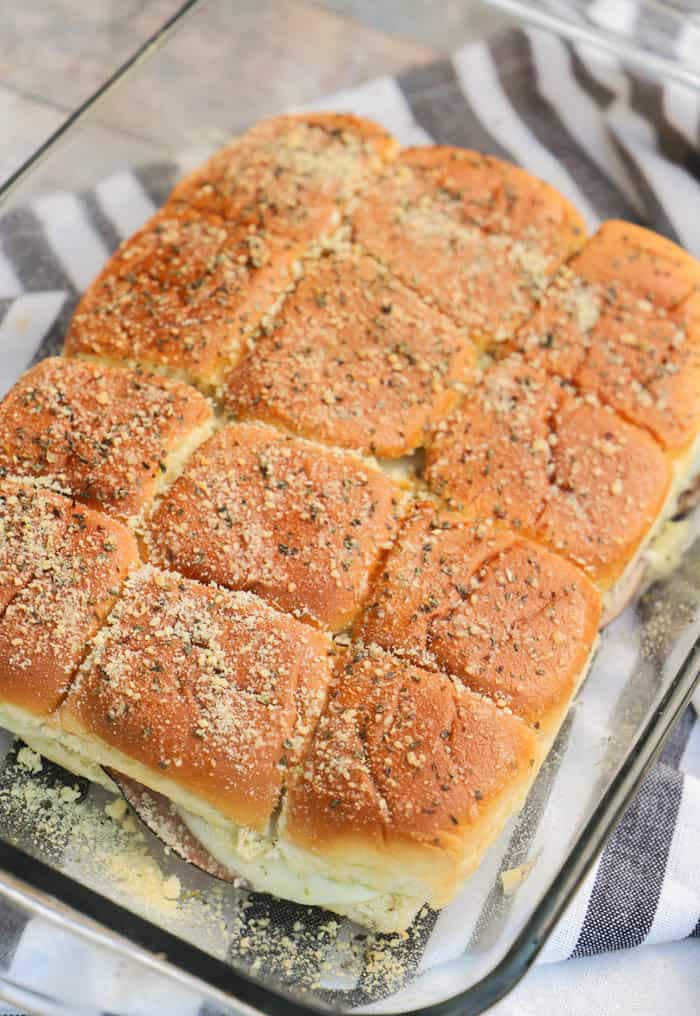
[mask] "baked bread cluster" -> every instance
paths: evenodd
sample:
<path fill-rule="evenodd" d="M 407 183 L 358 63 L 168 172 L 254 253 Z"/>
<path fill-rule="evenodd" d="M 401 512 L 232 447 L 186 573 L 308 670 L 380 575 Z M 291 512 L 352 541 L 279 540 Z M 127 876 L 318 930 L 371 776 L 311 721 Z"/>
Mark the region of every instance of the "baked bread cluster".
<path fill-rule="evenodd" d="M 0 403 L 0 722 L 48 757 L 139 802 L 155 802 L 205 869 L 289 899 L 328 908 L 384 932 L 405 928 L 422 906 L 447 904 L 525 797 L 591 661 L 603 610 L 619 603 L 693 472 L 700 427 L 700 265 L 670 242 L 625 222 L 608 222 L 589 240 L 578 212 L 550 186 L 494 158 L 446 146 L 402 150 L 379 126 L 347 115 L 282 116 L 254 127 L 177 184 L 167 204 L 116 252 L 82 298 L 68 331 L 64 356 L 38 362 Z"/>

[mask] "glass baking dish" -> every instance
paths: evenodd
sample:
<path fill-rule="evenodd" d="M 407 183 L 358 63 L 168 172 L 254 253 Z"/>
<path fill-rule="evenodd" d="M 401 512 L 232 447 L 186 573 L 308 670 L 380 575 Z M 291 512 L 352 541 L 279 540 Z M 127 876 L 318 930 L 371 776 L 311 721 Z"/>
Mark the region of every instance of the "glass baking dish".
<path fill-rule="evenodd" d="M 680 563 L 633 603 L 605 633 L 591 671 L 522 812 L 510 824 L 445 917 L 425 911 L 406 937 L 374 936 L 327 914 L 226 886 L 179 861 L 116 807 L 106 794 L 45 763 L 40 773 L 30 775 L 8 736 L 0 744 L 0 902 L 29 938 L 28 957 L 39 956 L 42 943 L 67 951 L 86 970 L 83 997 L 76 999 L 55 973 L 37 961 L 11 964 L 11 955 L 0 954 L 0 996 L 23 1010 L 46 1014 L 93 1013 L 106 1006 L 102 990 L 109 973 L 126 985 L 139 983 L 140 1002 L 127 990 L 109 1010 L 120 1013 L 169 1011 L 171 997 L 205 1002 L 210 1013 L 407 1012 L 460 1014 L 480 1012 L 506 993 L 529 968 L 689 699 L 700 672 L 700 513 L 689 521 L 693 537 Z M 177 172 L 258 118 L 323 97 L 324 75 L 313 73 L 314 45 L 306 26 L 292 22 L 285 3 L 266 5 L 285 44 L 276 68 L 255 65 L 254 4 L 192 0 L 151 40 L 0 189 L 0 238 L 10 236 L 14 250 L 33 250 L 21 209 L 64 209 L 52 225 L 76 251 L 70 300 L 76 297 L 86 239 L 70 216 L 70 200 L 94 201 L 106 178 L 123 180 L 127 212 L 137 217 L 128 172 L 137 166 L 145 217 L 147 201 L 161 202 Z M 23 287 L 45 295 L 56 287 L 49 245 L 23 260 Z M 226 47 L 235 35 L 238 53 L 250 52 L 246 65 L 229 66 Z M 41 355 L 53 350 L 66 321 L 64 308 Z M 360 72 L 350 59 L 343 86 L 356 84 Z M 500 875 L 508 870 L 518 888 L 506 894 Z M 20 371 L 25 364 L 16 349 L 3 352 Z M 452 943 L 455 914 L 466 932 Z M 301 65 L 310 71 L 304 82 L 297 78 Z M 159 1000 L 143 1009 L 143 997 Z M 615 49 L 609 33 L 602 44 Z M 343 109 L 349 92 L 336 100 Z M 16 326 L 32 330 L 31 319 Z"/>

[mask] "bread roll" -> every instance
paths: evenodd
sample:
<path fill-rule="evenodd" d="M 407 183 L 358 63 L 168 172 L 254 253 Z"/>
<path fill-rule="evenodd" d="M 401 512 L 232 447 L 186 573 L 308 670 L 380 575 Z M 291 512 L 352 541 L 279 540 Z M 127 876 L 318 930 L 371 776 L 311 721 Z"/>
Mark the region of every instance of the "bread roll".
<path fill-rule="evenodd" d="M 466 335 L 445 316 L 428 306 L 377 262 L 348 246 L 340 246 L 327 256 L 306 262 L 303 278 L 283 306 L 269 334 L 258 340 L 254 350 L 228 377 L 225 390 L 226 404 L 234 414 L 275 423 L 300 435 L 387 458 L 403 456 L 424 443 L 429 426 L 442 417 L 458 401 L 457 387 L 472 376 L 477 351 Z"/>
<path fill-rule="evenodd" d="M 247 349 L 258 329 L 266 327 L 273 307 L 282 299 L 298 268 L 298 259 L 339 225 L 344 202 L 394 153 L 394 141 L 375 124 L 356 118 L 329 114 L 279 118 L 263 123 L 229 145 L 177 186 L 171 200 L 132 238 L 124 242 L 85 294 L 72 320 L 66 342 L 66 353 L 126 362 L 181 377 L 208 392 L 215 391 L 227 371 Z"/>
<path fill-rule="evenodd" d="M 315 736 L 291 774 L 280 812 L 263 833 L 233 825 L 213 824 L 185 808 L 178 811 L 188 828 L 226 870 L 238 873 L 257 889 L 339 913 L 384 932 L 403 930 L 427 900 L 437 907 L 445 903 L 475 866 L 511 812 L 520 806 L 537 766 L 537 744 L 527 725 L 444 675 L 431 674 L 373 647 L 356 647 L 340 656 Z"/>
<path fill-rule="evenodd" d="M 689 467 L 700 426 L 700 263 L 676 245 L 652 232 L 625 222 L 607 221 L 558 278 L 545 297 L 537 314 L 523 327 L 512 343 L 529 361 L 571 381 L 583 392 L 590 392 L 633 423 L 649 431 L 683 468 Z"/>
<path fill-rule="evenodd" d="M 415 506 L 375 579 L 364 611 L 355 627 L 356 636 L 367 644 L 375 643 L 426 668 L 452 673 L 464 684 L 524 719 L 535 729 L 544 753 L 548 749 L 585 671 L 595 642 L 600 614 L 600 595 L 588 579 L 567 560 L 506 529 L 472 523 L 459 516 L 438 510 L 434 503 L 426 502 Z"/>
<path fill-rule="evenodd" d="M 513 354 L 487 371 L 481 383 L 466 396 L 461 407 L 436 430 L 427 458 L 426 476 L 433 490 L 471 518 L 501 522 L 561 553 L 576 564 L 606 592 L 616 583 L 647 543 L 662 514 L 673 484 L 673 468 L 658 443 L 646 432 L 626 421 L 592 395 L 582 397 L 567 383 L 525 363 L 519 354 Z"/>
<path fill-rule="evenodd" d="M 143 783 L 215 823 L 229 821 L 258 830 L 264 829 L 277 806 L 288 768 L 298 763 L 323 703 L 330 672 L 327 638 L 270 607 L 256 597 L 205 585 L 146 566 L 129 579 L 120 602 L 97 637 L 56 718 L 78 749 L 94 760 Z"/>
<path fill-rule="evenodd" d="M 85 653 L 85 644 L 99 628 L 119 595 L 121 584 L 137 560 L 137 548 L 133 535 L 120 523 L 27 480 L 0 479 L 0 723 L 48 757 L 98 782 L 107 782 L 98 768 L 66 748 L 54 725 L 55 712 L 66 693 Z"/>
<path fill-rule="evenodd" d="M 24 374 L 0 403 L 0 474 L 51 479 L 82 503 L 123 519 L 138 516 L 166 483 L 176 475 L 194 447 L 201 442 L 211 429 L 212 412 L 206 400 L 196 391 L 177 381 L 153 377 L 131 370 L 115 369 L 61 357 L 43 360 Z"/>
<path fill-rule="evenodd" d="M 387 264 L 403 281 L 451 317 L 481 346 L 512 336 L 518 324 L 527 318 L 558 268 L 582 244 L 586 231 L 579 213 L 555 189 L 526 172 L 491 156 L 448 146 L 431 146 L 404 150 L 359 201 L 352 217 L 355 238 L 364 248 Z"/>
<path fill-rule="evenodd" d="M 311 749 L 290 781 L 283 835 L 312 853 L 323 865 L 333 864 L 339 878 L 356 879 L 390 897 L 426 900 L 438 908 L 451 899 L 462 880 L 472 872 L 509 815 L 523 803 L 536 763 L 538 745 L 525 723 L 441 674 L 432 674 L 372 646 L 352 649 L 338 667 Z M 395 926 L 389 910 L 383 916 L 384 926 Z"/>
<path fill-rule="evenodd" d="M 209 160 L 177 184 L 170 198 L 170 203 L 217 215 L 258 232 L 269 233 L 288 238 L 299 248 L 305 248 L 330 235 L 340 225 L 342 209 L 350 199 L 373 179 L 385 163 L 396 157 L 397 145 L 393 138 L 376 123 L 352 115 L 331 113 L 280 116 L 261 122 L 214 154 Z"/>
<path fill-rule="evenodd" d="M 213 215 L 204 215 L 184 207 L 165 206 L 117 250 L 82 298 L 70 325 L 65 347 L 67 355 L 92 357 L 111 364 L 118 362 L 165 373 L 197 385 L 206 392 L 213 392 L 226 372 L 246 349 L 246 344 L 289 283 L 299 250 L 290 240 L 257 233 Z"/>
<path fill-rule="evenodd" d="M 198 579 L 255 592 L 277 606 L 313 623 L 340 628 L 354 616 L 367 594 L 369 578 L 382 553 L 395 534 L 406 494 L 380 471 L 351 454 L 294 438 L 264 424 L 238 423 L 223 428 L 196 452 L 183 474 L 165 496 L 149 521 L 146 538 L 152 562 Z"/>

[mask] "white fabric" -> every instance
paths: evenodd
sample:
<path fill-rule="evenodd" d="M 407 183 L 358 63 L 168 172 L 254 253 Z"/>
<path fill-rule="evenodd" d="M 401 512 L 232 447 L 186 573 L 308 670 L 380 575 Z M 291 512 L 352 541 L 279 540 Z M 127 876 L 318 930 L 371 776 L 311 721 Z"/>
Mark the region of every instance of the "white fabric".
<path fill-rule="evenodd" d="M 129 236 L 138 229 L 155 210 L 154 205 L 132 173 L 124 172 L 112 176 L 96 186 L 96 197 L 102 209 L 121 236 Z"/>
<path fill-rule="evenodd" d="M 30 363 L 37 345 L 53 324 L 66 298 L 66 294 L 62 292 L 44 292 L 25 295 L 13 301 L 9 310 L 0 323 L 0 348 L 2 352 L 2 372 L 0 372 L 0 398 L 11 386 L 13 381 Z"/>
<path fill-rule="evenodd" d="M 700 942 L 696 939 L 670 945 L 645 947 L 642 951 L 608 954 L 535 969 L 504 999 L 489 1010 L 489 1016 L 697 1016 L 700 993 Z"/>

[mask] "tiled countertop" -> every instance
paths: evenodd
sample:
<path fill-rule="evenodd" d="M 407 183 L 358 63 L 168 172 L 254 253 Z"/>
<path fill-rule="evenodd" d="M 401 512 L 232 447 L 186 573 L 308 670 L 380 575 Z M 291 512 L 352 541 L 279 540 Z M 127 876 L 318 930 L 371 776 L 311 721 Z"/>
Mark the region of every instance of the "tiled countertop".
<path fill-rule="evenodd" d="M 279 106 L 302 102 L 381 73 L 393 73 L 409 65 L 430 60 L 440 53 L 486 33 L 505 19 L 466 0 L 334 0 L 235 0 L 235 31 L 226 34 L 224 45 L 218 33 L 199 35 L 200 52 L 186 54 L 185 60 L 221 61 L 223 74 L 230 78 L 232 66 L 240 80 L 241 109 L 248 109 L 261 72 L 285 63 L 284 94 L 279 94 Z M 4 0 L 0 36 L 0 123 L 3 129 L 0 150 L 0 181 L 4 179 L 156 29 L 180 7 L 180 0 Z M 148 115 L 138 125 L 111 120 L 106 125 L 107 131 L 148 135 Z M 289 92 L 289 80 L 295 81 L 294 95 Z"/>

